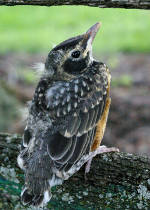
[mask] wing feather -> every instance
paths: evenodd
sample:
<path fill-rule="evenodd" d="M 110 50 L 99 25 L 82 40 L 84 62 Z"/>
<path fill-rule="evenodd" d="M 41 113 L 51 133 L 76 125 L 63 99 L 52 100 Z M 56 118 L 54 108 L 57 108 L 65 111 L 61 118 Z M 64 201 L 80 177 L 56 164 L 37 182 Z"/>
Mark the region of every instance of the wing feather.
<path fill-rule="evenodd" d="M 88 123 L 89 119 L 89 114 L 87 113 L 81 113 L 81 117 L 82 121 L 78 130 L 78 134 L 76 135 L 80 136 L 78 135 L 83 135 L 86 131 L 86 127 Z"/>
<path fill-rule="evenodd" d="M 83 155 L 89 153 L 94 138 L 94 134 L 96 129 L 96 126 L 101 115 L 101 113 L 103 109 L 103 103 L 99 104 L 101 105 L 97 105 L 93 108 L 89 108 L 88 112 L 83 113 L 85 112 L 78 113 L 80 114 L 75 117 L 73 116 L 68 125 L 66 125 L 65 129 L 60 131 L 56 134 L 51 137 L 48 142 L 48 153 L 55 163 L 55 166 L 60 170 L 67 170 L 79 160 L 82 156 Z M 67 132 L 70 135 L 66 135 L 66 130 Z"/>
<path fill-rule="evenodd" d="M 50 156 L 53 160 L 59 160 L 67 153 L 70 148 L 72 143 L 71 139 L 67 138 L 62 135 L 58 133 L 55 134 L 48 137 L 49 138 L 48 141 L 48 152 Z"/>
<path fill-rule="evenodd" d="M 81 123 L 82 123 L 82 121 L 81 117 L 78 117 L 78 119 L 75 126 L 73 131 L 73 135 L 77 135 L 78 131 L 79 128 Z"/>
<path fill-rule="evenodd" d="M 89 109 L 88 114 L 89 114 L 89 118 L 86 128 L 87 131 L 91 128 L 93 119 L 95 114 L 95 113 L 94 109 Z M 94 125 L 93 124 L 93 126 L 94 126 Z"/>
<path fill-rule="evenodd" d="M 101 108 L 99 105 L 96 105 L 94 108 L 94 115 L 92 120 L 91 125 L 94 126 L 97 124 L 97 118 L 99 111 Z"/>
<path fill-rule="evenodd" d="M 79 160 L 81 156 L 83 149 L 86 143 L 86 140 L 87 134 L 82 135 L 79 139 L 79 137 L 73 137 L 76 139 L 74 139 L 76 142 L 76 146 L 73 154 L 69 161 L 69 162 L 73 164 Z"/>
<path fill-rule="evenodd" d="M 56 161 L 58 164 L 61 164 L 61 166 L 66 164 L 68 161 L 72 156 L 74 152 L 76 145 L 77 142 L 72 140 L 71 139 L 72 144 L 69 150 L 68 151 L 60 160 Z"/>
<path fill-rule="evenodd" d="M 97 128 L 93 128 L 93 129 L 89 131 L 89 142 L 85 151 L 85 154 L 88 154 L 91 149 L 91 146 L 95 135 L 96 129 Z"/>

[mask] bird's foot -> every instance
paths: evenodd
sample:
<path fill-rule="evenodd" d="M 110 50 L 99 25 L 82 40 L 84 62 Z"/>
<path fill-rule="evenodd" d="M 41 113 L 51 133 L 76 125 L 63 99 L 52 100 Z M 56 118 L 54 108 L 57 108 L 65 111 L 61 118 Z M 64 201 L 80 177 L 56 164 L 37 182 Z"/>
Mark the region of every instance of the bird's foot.
<path fill-rule="evenodd" d="M 63 172 L 62 175 L 63 180 L 66 180 L 79 170 L 84 164 L 84 163 L 88 162 L 87 163 L 85 170 L 85 175 L 90 171 L 90 167 L 93 157 L 94 157 L 98 154 L 101 154 L 102 153 L 115 151 L 119 152 L 119 149 L 114 147 L 110 148 L 108 148 L 105 146 L 101 146 L 99 147 L 94 151 L 90 152 L 88 155 L 84 155 L 77 163 L 70 168 L 67 172 Z"/>
<path fill-rule="evenodd" d="M 116 152 L 114 151 L 119 152 L 119 149 L 114 147 L 108 148 L 107 147 L 103 145 L 104 146 L 99 146 L 95 151 L 91 152 L 91 157 L 87 162 L 85 168 L 85 179 L 87 179 L 86 176 L 87 173 L 89 173 L 91 165 L 91 164 L 93 157 L 94 157 L 98 154 L 100 154 L 110 152 Z"/>

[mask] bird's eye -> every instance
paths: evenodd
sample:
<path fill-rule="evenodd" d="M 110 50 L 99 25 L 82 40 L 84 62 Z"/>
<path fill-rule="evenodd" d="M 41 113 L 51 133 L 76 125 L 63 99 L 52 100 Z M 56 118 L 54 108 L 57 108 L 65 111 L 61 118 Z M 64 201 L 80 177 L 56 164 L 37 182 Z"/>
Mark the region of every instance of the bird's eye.
<path fill-rule="evenodd" d="M 71 56 L 74 58 L 79 58 L 80 54 L 80 51 L 78 50 L 73 52 L 72 52 Z"/>

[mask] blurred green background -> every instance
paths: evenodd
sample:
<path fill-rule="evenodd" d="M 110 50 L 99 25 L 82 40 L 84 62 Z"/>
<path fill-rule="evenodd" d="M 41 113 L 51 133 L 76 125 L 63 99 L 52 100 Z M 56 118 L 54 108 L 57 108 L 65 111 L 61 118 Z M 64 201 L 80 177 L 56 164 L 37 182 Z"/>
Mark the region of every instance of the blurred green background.
<path fill-rule="evenodd" d="M 94 44 L 94 49 L 97 53 L 102 52 L 109 53 L 121 51 L 128 52 L 150 52 L 150 12 L 142 10 L 134 10 L 112 9 L 105 9 L 75 6 L 66 7 L 46 7 L 19 6 L 15 7 L 0 7 L 0 53 L 15 52 L 26 52 L 30 53 L 47 52 L 56 44 L 70 37 L 84 32 L 93 24 L 101 20 L 102 24 L 100 33 L 98 34 Z"/>

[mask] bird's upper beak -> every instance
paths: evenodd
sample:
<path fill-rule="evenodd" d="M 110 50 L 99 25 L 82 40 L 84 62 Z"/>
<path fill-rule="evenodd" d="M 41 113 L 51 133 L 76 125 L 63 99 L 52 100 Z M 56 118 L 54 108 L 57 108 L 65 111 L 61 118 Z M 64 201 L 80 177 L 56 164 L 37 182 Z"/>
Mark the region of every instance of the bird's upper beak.
<path fill-rule="evenodd" d="M 84 49 L 88 48 L 91 49 L 93 41 L 101 25 L 101 23 L 96 23 L 96 24 L 89 28 L 87 32 L 84 34 L 83 35 L 83 40 L 82 45 Z"/>

